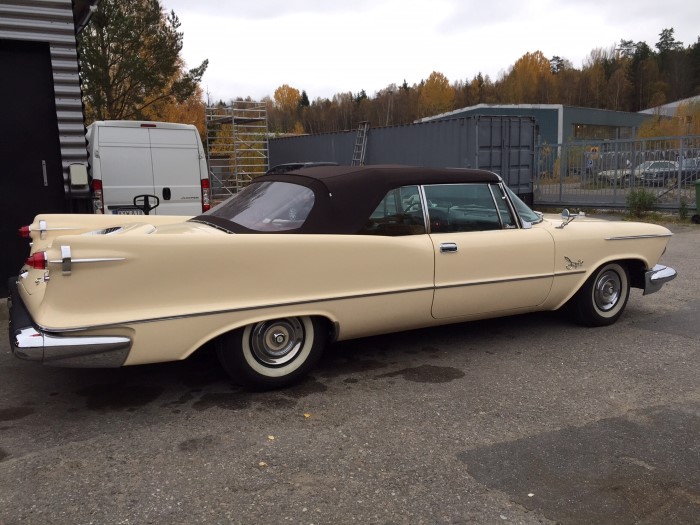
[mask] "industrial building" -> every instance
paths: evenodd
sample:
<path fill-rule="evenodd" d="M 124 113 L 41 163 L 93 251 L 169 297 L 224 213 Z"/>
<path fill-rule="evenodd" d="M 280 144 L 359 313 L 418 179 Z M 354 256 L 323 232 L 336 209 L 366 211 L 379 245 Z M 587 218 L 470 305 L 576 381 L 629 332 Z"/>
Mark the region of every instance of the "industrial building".
<path fill-rule="evenodd" d="M 27 251 L 27 241 L 17 237 L 17 228 L 30 223 L 38 212 L 55 213 L 86 210 L 89 197 L 89 187 L 75 188 L 69 184 L 70 164 L 88 163 L 76 39 L 77 32 L 86 25 L 94 9 L 95 0 L 0 0 L 0 68 L 3 72 L 0 95 L 3 105 L 3 125 L 0 134 L 0 157 L 3 163 L 0 178 L 0 240 L 4 253 L 0 260 L 0 296 L 6 295 L 6 277 L 17 272 Z"/>
<path fill-rule="evenodd" d="M 634 113 L 568 106 L 557 104 L 521 104 L 499 105 L 478 104 L 474 106 L 464 108 L 422 119 L 418 122 L 476 116 L 529 116 L 535 119 L 539 127 L 537 140 L 538 144 L 559 144 L 584 140 L 608 140 L 631 139 L 635 137 L 637 128 L 651 116 L 647 113 Z"/>

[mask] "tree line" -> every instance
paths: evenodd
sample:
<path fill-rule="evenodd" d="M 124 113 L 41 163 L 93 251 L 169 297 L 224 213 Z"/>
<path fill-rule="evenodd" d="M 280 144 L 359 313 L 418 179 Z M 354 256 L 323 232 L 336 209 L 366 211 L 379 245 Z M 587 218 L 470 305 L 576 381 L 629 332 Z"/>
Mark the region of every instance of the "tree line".
<path fill-rule="evenodd" d="M 306 91 L 284 84 L 276 89 L 272 97 L 266 97 L 269 130 L 275 134 L 323 133 L 356 128 L 358 122 L 369 121 L 372 126 L 402 125 L 426 117 L 478 104 L 556 104 L 633 112 L 700 94 L 700 38 L 688 46 L 675 39 L 673 28 L 662 29 L 655 45 L 623 39 L 614 47 L 593 49 L 578 70 L 564 57 L 555 56 L 548 58 L 540 51 L 526 53 L 495 80 L 479 73 L 470 79 L 450 80 L 437 70 L 418 83 L 391 84 L 373 94 L 345 92 L 330 97 L 310 99 Z M 184 37 L 174 11 L 166 12 L 159 0 L 102 0 L 90 23 L 78 37 L 87 124 L 100 119 L 137 119 L 195 123 L 204 136 L 204 102 L 200 81 L 209 64 L 207 60 L 188 71 L 180 55 Z M 685 125 L 688 130 L 700 124 L 700 110 L 685 108 Z M 210 105 L 231 105 L 225 101 Z"/>
<path fill-rule="evenodd" d="M 622 39 L 618 45 L 592 50 L 579 70 L 568 60 L 557 55 L 547 59 L 541 51 L 527 52 L 494 81 L 487 75 L 477 74 L 472 79 L 449 81 L 442 73 L 434 71 L 425 79 L 411 85 L 404 80 L 401 85 L 391 84 L 369 97 L 365 91 L 340 93 L 329 99 L 320 97 L 310 101 L 307 92 L 285 84 L 281 86 L 267 99 L 269 130 L 278 133 L 317 133 L 351 129 L 361 121 L 369 121 L 374 126 L 402 125 L 426 117 L 478 104 L 556 104 L 612 110 L 634 112 L 700 94 L 700 38 L 688 47 L 675 39 L 673 27 L 661 31 L 658 42 L 652 47 L 646 43 Z"/>

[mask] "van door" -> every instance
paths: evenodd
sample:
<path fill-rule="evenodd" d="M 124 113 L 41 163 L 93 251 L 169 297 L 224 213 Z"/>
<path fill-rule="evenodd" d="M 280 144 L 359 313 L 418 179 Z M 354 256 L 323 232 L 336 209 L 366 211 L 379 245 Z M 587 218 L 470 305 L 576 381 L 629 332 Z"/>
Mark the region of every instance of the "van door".
<path fill-rule="evenodd" d="M 99 158 L 93 159 L 95 163 L 99 163 L 105 201 L 105 214 L 113 214 L 117 208 L 132 206 L 134 196 L 142 194 L 154 194 L 154 182 L 148 129 L 135 127 L 101 126 L 96 131 L 98 132 Z"/>
<path fill-rule="evenodd" d="M 203 153 L 198 146 L 200 142 L 196 129 L 171 129 L 149 128 L 153 172 L 154 194 L 160 198 L 160 205 L 153 213 L 161 215 L 197 215 L 202 214 L 200 157 Z"/>

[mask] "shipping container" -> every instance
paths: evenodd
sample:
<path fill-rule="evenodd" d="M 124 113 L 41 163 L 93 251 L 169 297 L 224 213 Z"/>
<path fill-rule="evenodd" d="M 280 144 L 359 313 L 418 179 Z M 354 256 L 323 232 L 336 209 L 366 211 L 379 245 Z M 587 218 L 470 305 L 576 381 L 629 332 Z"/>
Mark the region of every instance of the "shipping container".
<path fill-rule="evenodd" d="M 533 196 L 533 158 L 537 131 L 535 119 L 531 117 L 505 116 L 475 116 L 431 121 L 405 125 L 368 129 L 365 164 L 399 164 L 430 167 L 478 168 L 498 173 L 513 191 L 530 204 Z M 351 164 L 357 130 L 279 138 L 269 140 L 270 165 L 297 162 L 336 162 L 342 165 Z"/>

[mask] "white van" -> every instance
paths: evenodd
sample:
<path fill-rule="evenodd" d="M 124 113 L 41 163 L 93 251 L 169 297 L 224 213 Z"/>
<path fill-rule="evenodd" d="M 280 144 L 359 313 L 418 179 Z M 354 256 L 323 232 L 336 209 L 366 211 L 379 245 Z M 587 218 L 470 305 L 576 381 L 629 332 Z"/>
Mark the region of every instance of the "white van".
<path fill-rule="evenodd" d="M 149 213 L 161 215 L 198 215 L 210 208 L 210 186 L 205 156 L 199 134 L 194 125 L 158 122 L 132 121 L 96 121 L 88 127 L 87 137 L 90 159 L 95 213 L 114 214 L 142 214 L 144 210 L 133 205 L 136 195 L 155 195 L 159 200 L 159 205 Z M 146 204 L 154 205 L 156 200 L 150 197 Z"/>

